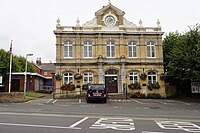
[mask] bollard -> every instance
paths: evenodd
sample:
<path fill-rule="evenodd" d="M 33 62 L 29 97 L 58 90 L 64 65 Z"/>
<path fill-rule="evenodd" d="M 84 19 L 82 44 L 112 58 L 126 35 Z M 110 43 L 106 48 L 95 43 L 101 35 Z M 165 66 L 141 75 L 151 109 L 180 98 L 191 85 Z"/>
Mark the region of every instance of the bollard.
<path fill-rule="evenodd" d="M 81 103 L 81 99 L 79 99 L 79 103 Z"/>

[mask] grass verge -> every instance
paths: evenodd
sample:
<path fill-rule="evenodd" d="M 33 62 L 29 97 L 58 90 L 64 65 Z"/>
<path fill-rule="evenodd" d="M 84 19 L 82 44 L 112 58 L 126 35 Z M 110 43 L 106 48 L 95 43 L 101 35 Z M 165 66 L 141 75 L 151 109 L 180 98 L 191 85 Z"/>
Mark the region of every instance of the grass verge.
<path fill-rule="evenodd" d="M 27 92 L 26 94 L 26 98 L 27 97 L 39 98 L 44 97 L 44 94 L 33 92 Z"/>

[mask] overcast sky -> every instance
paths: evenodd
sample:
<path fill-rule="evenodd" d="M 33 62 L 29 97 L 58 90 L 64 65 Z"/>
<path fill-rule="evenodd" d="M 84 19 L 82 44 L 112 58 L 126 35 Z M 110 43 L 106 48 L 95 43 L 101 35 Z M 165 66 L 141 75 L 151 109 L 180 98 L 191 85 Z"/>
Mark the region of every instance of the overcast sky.
<path fill-rule="evenodd" d="M 42 57 L 42 62 L 49 62 L 50 60 L 55 63 L 55 36 L 53 32 L 56 27 L 56 21 L 59 16 L 61 21 L 61 25 L 68 26 L 75 26 L 77 17 L 79 17 L 81 25 L 87 21 L 93 18 L 96 11 L 100 9 L 108 3 L 108 0 L 0 0 L 0 49 L 9 50 L 10 45 L 10 41 L 13 40 L 13 54 L 18 55 L 24 56 L 29 53 L 35 54 L 28 59 L 35 61 L 37 57 Z M 150 27 L 155 26 L 158 18 L 161 22 L 162 30 L 167 33 L 175 31 L 184 32 L 189 29 L 188 26 L 193 25 L 200 23 L 200 0 L 111 0 L 112 4 L 125 12 L 125 18 L 137 25 L 140 19 L 142 20 L 144 26 Z"/>

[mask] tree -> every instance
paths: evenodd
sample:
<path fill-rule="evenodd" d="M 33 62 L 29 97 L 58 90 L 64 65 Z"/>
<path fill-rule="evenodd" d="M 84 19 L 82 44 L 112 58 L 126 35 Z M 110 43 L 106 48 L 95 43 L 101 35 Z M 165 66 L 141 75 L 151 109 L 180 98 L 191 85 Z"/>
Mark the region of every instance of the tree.
<path fill-rule="evenodd" d="M 189 27 L 189 31 L 186 32 L 181 34 L 177 32 L 173 32 L 168 34 L 164 39 L 163 43 L 164 43 L 163 49 L 164 57 L 164 64 L 166 70 L 167 68 L 168 76 L 167 81 L 168 83 L 176 85 L 177 89 L 177 94 L 180 95 L 191 96 L 191 88 L 190 84 L 191 80 L 200 80 L 200 25 L 196 25 L 191 27 Z"/>
<path fill-rule="evenodd" d="M 4 76 L 4 74 L 5 76 L 8 71 L 9 73 L 9 59 L 10 61 L 9 57 L 9 53 L 5 51 L 2 49 L 0 49 L 0 74 Z"/>
<path fill-rule="evenodd" d="M 169 33 L 169 35 L 167 35 L 163 42 L 164 44 L 164 52 L 163 50 L 164 56 L 165 68 L 168 69 L 169 74 L 174 76 L 176 79 L 183 80 L 196 79 L 200 79 L 200 25 L 196 25 L 192 27 L 188 27 L 191 29 L 188 32 L 181 34 L 177 32 L 175 33 Z"/>
<path fill-rule="evenodd" d="M 10 60 L 10 56 L 9 53 L 2 49 L 0 49 L 0 75 L 6 76 L 9 72 L 10 64 L 9 65 Z M 24 72 L 25 70 L 25 65 L 26 59 L 24 57 L 20 56 L 13 55 L 12 70 L 12 72 Z M 31 72 L 35 72 L 35 69 L 31 62 L 28 62 L 28 71 Z"/>

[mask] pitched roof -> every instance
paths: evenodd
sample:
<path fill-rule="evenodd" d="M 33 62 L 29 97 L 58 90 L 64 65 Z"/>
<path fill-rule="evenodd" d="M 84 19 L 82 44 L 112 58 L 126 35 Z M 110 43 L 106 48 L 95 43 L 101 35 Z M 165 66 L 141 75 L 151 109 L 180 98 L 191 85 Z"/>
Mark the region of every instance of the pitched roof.
<path fill-rule="evenodd" d="M 52 63 L 41 63 L 41 65 L 39 65 L 40 68 L 45 71 L 54 71 L 55 73 L 55 65 Z"/>

